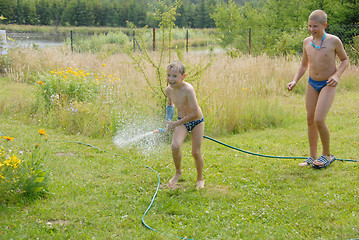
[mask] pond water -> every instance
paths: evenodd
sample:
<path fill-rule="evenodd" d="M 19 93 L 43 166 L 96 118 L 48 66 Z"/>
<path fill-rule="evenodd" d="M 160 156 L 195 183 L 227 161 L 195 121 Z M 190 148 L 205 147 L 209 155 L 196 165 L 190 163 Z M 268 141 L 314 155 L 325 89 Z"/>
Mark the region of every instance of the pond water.
<path fill-rule="evenodd" d="M 34 32 L 16 32 L 9 30 L 6 33 L 7 40 L 6 43 L 6 47 L 9 49 L 18 47 L 23 48 L 27 47 L 40 49 L 41 48 L 54 47 L 58 47 L 66 45 L 66 39 L 70 39 L 70 33 L 66 33 L 52 32 L 48 33 Z M 189 50 L 191 53 L 200 54 L 215 54 L 224 53 L 225 51 L 224 49 L 217 46 L 218 47 L 190 47 Z"/>
<path fill-rule="evenodd" d="M 66 34 L 62 33 L 49 33 L 27 32 L 16 32 L 8 31 L 6 32 L 7 40 L 7 48 L 24 47 L 45 48 L 47 47 L 62 46 L 65 44 L 66 36 Z"/>
<path fill-rule="evenodd" d="M 56 42 L 49 40 L 35 40 L 27 39 L 23 40 L 7 41 L 7 48 L 24 47 L 43 48 L 49 47 L 62 46 L 66 43 L 62 42 Z"/>

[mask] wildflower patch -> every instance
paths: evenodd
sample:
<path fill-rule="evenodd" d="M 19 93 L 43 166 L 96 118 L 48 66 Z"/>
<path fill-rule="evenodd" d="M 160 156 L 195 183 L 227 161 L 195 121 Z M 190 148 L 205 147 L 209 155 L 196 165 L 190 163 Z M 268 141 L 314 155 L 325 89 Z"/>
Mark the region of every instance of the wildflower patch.
<path fill-rule="evenodd" d="M 41 152 L 40 144 L 33 149 L 24 151 L 18 149 L 15 144 L 14 138 L 7 136 L 0 136 L 0 198 L 2 203 L 15 203 L 19 200 L 28 201 L 44 196 L 48 192 L 47 187 L 48 178 L 49 174 L 45 169 L 42 163 L 46 154 Z M 45 137 L 45 142 L 47 139 L 47 135 L 45 130 L 41 129 L 39 130 L 40 140 L 43 141 L 42 138 Z"/>

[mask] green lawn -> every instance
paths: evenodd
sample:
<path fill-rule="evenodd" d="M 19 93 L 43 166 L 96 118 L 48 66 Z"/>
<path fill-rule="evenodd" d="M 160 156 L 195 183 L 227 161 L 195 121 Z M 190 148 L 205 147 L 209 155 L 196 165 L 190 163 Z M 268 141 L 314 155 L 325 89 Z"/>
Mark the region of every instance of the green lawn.
<path fill-rule="evenodd" d="M 174 173 L 169 143 L 164 143 L 157 146 L 156 151 L 144 152 L 135 148 L 118 149 L 113 143 L 111 139 L 103 140 L 67 135 L 57 129 L 46 129 L 49 137 L 49 142 L 40 145 L 40 149 L 49 152 L 44 163 L 46 168 L 51 174 L 48 197 L 26 205 L 22 203 L 6 205 L 0 202 L 0 239 L 176 239 L 176 236 L 194 239 L 351 239 L 359 237 L 359 189 L 358 181 L 359 163 L 335 161 L 328 169 L 318 170 L 308 167 L 299 167 L 298 163 L 303 160 L 287 160 L 263 158 L 242 153 L 204 139 L 203 146 L 206 186 L 204 190 L 196 191 L 195 169 L 190 150 L 190 140 L 183 145 L 183 179 L 179 182 L 180 188 L 173 190 L 167 188 L 166 183 Z M 293 106 L 296 116 L 291 123 L 281 128 L 259 130 L 231 136 L 223 136 L 216 139 L 239 148 L 258 153 L 273 155 L 307 157 L 309 150 L 307 145 L 305 114 L 303 96 L 290 95 L 282 100 Z M 359 123 L 359 92 L 339 92 L 327 119 L 332 138 L 332 152 L 338 158 L 359 159 L 358 127 Z M 41 125 L 28 125 L 8 116 L 0 115 L 0 132 L 15 138 L 13 144 L 29 149 L 37 143 L 34 137 Z M 160 189 L 152 207 L 145 218 L 147 224 L 161 233 L 151 231 L 142 225 L 141 218 L 150 203 L 158 182 L 156 173 L 143 166 L 148 165 L 157 171 L 161 178 Z M 90 144 L 105 150 L 105 153 L 83 145 L 64 141 L 78 141 Z"/>

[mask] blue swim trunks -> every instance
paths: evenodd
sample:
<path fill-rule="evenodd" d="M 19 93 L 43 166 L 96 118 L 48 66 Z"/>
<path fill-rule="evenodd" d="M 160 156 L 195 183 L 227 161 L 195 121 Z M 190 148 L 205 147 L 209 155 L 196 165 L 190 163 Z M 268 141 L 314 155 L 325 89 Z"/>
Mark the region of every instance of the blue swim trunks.
<path fill-rule="evenodd" d="M 309 76 L 308 83 L 319 92 L 323 89 L 322 88 L 326 86 L 327 84 L 327 80 L 323 81 L 318 81 L 314 80 L 310 77 Z"/>
<path fill-rule="evenodd" d="M 194 127 L 202 122 L 204 122 L 204 118 L 202 118 L 202 119 L 194 121 L 190 121 L 190 122 L 184 124 L 186 128 L 189 132 L 192 131 L 192 130 Z M 178 121 L 179 120 L 182 118 L 178 117 Z"/>

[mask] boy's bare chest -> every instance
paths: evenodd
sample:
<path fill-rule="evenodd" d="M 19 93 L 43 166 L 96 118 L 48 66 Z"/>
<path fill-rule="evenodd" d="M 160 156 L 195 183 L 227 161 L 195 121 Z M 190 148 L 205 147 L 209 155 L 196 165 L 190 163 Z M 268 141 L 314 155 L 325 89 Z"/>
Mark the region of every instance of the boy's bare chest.
<path fill-rule="evenodd" d="M 183 105 L 185 105 L 188 101 L 186 94 L 182 93 L 184 92 L 177 91 L 173 91 L 171 94 L 171 97 L 173 101 L 176 106 Z"/>
<path fill-rule="evenodd" d="M 308 46 L 306 50 L 307 52 L 308 58 L 310 63 L 318 62 L 318 61 L 323 62 L 332 61 L 334 58 L 335 60 L 335 52 L 333 48 L 329 47 L 327 47 L 319 49 L 314 48 L 310 46 Z"/>

